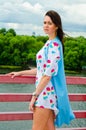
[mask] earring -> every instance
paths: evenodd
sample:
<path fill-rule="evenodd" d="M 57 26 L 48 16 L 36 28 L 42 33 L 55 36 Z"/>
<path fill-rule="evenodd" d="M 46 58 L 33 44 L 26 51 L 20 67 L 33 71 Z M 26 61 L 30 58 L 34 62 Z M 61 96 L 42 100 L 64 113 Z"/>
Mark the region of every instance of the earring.
<path fill-rule="evenodd" d="M 56 31 L 58 28 L 59 27 L 56 27 Z"/>

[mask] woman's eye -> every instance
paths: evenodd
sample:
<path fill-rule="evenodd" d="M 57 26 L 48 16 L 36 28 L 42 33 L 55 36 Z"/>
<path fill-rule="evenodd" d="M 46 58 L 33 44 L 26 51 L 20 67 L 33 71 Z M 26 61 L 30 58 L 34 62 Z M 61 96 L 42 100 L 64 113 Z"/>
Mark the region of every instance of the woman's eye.
<path fill-rule="evenodd" d="M 52 25 L 52 23 L 50 22 L 47 24 Z"/>
<path fill-rule="evenodd" d="M 46 24 L 46 22 L 43 23 Z"/>
<path fill-rule="evenodd" d="M 53 24 L 50 22 L 45 22 L 44 20 L 44 24 L 51 25 Z"/>

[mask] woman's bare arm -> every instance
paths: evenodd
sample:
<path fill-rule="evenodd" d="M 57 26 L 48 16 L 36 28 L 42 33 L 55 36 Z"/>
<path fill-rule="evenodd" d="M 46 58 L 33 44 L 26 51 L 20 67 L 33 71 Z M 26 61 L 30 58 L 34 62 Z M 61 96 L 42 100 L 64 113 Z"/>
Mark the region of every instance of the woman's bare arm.
<path fill-rule="evenodd" d="M 50 76 L 46 76 L 46 75 L 42 77 L 40 82 L 37 87 L 35 91 L 35 95 L 33 95 L 29 106 L 29 110 L 33 111 L 34 109 L 34 104 L 36 99 L 39 94 L 40 96 L 40 94 L 45 87 L 47 85 L 51 78 Z"/>
<path fill-rule="evenodd" d="M 35 92 L 36 92 L 37 95 L 39 95 L 48 83 L 50 81 L 51 77 L 46 75 L 42 77 L 41 80 L 36 88 Z"/>
<path fill-rule="evenodd" d="M 28 70 L 19 71 L 18 73 L 21 75 L 36 75 L 37 71 L 37 69 L 35 67 L 34 69 Z"/>
<path fill-rule="evenodd" d="M 29 70 L 25 70 L 16 72 L 12 72 L 5 75 L 12 75 L 12 79 L 13 78 L 17 76 L 24 75 L 36 75 L 37 71 L 37 69 L 36 68 Z"/>

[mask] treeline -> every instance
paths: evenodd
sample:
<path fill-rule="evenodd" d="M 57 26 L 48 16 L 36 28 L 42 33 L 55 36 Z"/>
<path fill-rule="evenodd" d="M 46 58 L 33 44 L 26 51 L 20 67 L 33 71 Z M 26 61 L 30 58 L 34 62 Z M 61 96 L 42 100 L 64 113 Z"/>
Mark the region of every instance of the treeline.
<path fill-rule="evenodd" d="M 1 28 L 3 29 L 0 29 L 0 65 L 9 65 L 20 66 L 24 68 L 28 68 L 30 66 L 35 66 L 36 64 L 36 54 L 45 43 L 48 38 L 47 36 L 33 36 L 21 35 L 17 35 L 14 29 L 5 30 L 7 29 L 3 28 Z M 83 67 L 86 66 L 86 38 L 85 38 L 81 36 L 79 37 L 74 38 L 70 37 L 65 37 L 64 40 L 64 57 L 65 69 L 68 70 L 82 70 Z"/>

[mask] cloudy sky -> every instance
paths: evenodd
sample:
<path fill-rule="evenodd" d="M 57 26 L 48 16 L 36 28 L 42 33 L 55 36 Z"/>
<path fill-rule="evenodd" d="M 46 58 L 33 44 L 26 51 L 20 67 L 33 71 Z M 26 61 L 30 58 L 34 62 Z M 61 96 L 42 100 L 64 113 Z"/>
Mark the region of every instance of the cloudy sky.
<path fill-rule="evenodd" d="M 44 14 L 49 10 L 53 10 L 57 11 L 60 15 L 62 19 L 63 26 L 64 32 L 71 36 L 79 36 L 81 35 L 86 37 L 86 0 L 0 0 L 0 28 L 5 28 L 8 30 L 9 28 L 13 28 L 16 32 L 17 34 L 30 35 L 34 32 L 37 34 L 35 35 L 44 35 L 43 28 L 42 30 Z"/>

